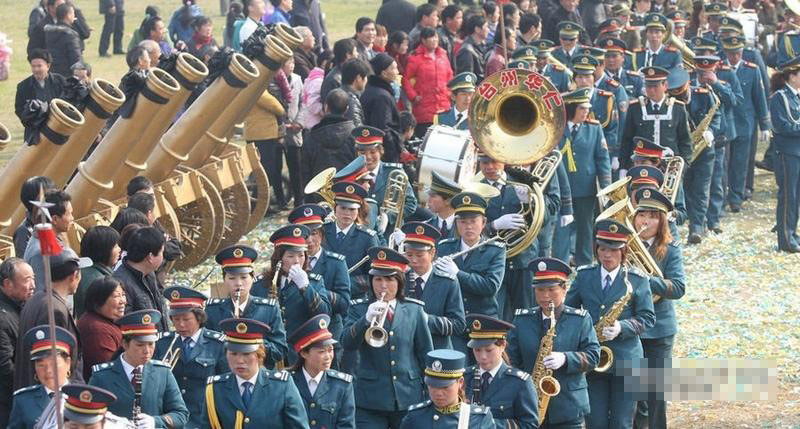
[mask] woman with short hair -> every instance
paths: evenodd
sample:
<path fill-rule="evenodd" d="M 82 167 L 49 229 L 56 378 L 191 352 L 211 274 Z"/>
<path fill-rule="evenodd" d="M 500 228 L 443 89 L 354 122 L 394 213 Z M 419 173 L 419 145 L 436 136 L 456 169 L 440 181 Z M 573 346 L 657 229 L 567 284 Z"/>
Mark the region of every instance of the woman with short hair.
<path fill-rule="evenodd" d="M 108 275 L 96 279 L 88 286 L 85 298 L 85 312 L 77 322 L 77 327 L 81 337 L 92 340 L 83 344 L 83 355 L 84 361 L 83 378 L 88 381 L 91 375 L 91 368 L 96 364 L 109 362 L 122 345 L 122 333 L 120 329 L 114 322 L 125 314 L 126 295 L 120 281 Z"/>

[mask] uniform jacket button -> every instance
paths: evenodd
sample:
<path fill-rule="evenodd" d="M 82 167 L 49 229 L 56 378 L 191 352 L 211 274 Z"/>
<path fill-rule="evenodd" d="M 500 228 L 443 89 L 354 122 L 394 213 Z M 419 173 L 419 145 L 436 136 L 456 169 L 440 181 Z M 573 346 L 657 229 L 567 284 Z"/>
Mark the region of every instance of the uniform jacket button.
<path fill-rule="evenodd" d="M 312 403 L 309 404 L 310 408 L 315 408 L 316 404 L 312 402 Z"/>
<path fill-rule="evenodd" d="M 249 423 L 250 421 L 249 417 L 245 417 L 244 422 L 245 423 Z"/>

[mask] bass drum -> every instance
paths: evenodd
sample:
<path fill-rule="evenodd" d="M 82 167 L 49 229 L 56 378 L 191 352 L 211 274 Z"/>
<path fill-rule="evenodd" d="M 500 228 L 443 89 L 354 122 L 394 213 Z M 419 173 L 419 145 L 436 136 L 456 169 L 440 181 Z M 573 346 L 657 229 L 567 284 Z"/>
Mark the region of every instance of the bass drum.
<path fill-rule="evenodd" d="M 427 195 L 432 179 L 431 173 L 435 171 L 441 175 L 463 185 L 471 181 L 475 173 L 477 158 L 477 149 L 468 130 L 457 130 L 448 126 L 434 125 L 428 129 L 419 152 L 417 169 L 418 173 L 416 188 L 420 203 L 424 206 L 427 202 Z"/>

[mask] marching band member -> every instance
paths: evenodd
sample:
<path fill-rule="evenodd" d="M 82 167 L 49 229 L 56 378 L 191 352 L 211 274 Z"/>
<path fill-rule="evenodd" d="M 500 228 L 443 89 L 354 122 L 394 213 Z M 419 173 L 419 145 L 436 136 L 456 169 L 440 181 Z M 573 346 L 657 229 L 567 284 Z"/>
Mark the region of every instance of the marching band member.
<path fill-rule="evenodd" d="M 552 50 L 550 54 L 562 64 L 570 64 L 570 60 L 576 53 L 579 46 L 579 35 L 586 30 L 580 25 L 571 21 L 561 21 L 557 26 L 559 34 L 559 46 Z"/>
<path fill-rule="evenodd" d="M 652 295 L 659 298 L 654 304 L 656 319 L 655 325 L 640 334 L 644 357 L 647 361 L 650 368 L 658 370 L 664 368 L 663 364 L 672 358 L 672 349 L 677 328 L 673 300 L 682 298 L 685 292 L 685 276 L 681 249 L 678 243 L 672 240 L 667 220 L 667 215 L 673 207 L 668 198 L 655 189 L 642 188 L 636 191 L 635 197 L 637 204 L 633 223 L 648 251 L 658 265 L 664 277 L 651 276 L 649 282 Z M 658 428 L 666 428 L 666 401 L 648 398 L 646 407 L 648 424 L 641 427 Z M 641 402 L 639 411 L 644 411 Z M 644 413 L 636 413 L 638 417 Z"/>
<path fill-rule="evenodd" d="M 704 5 L 704 12 L 708 25 L 708 30 L 699 34 L 699 36 L 718 42 L 718 34 L 721 23 L 721 19 L 727 14 L 728 8 L 727 4 L 719 2 L 712 2 Z"/>
<path fill-rule="evenodd" d="M 352 375 L 330 369 L 334 359 L 334 345 L 338 343 L 334 338 L 333 333 L 328 330 L 330 319 L 328 315 L 321 314 L 313 317 L 290 335 L 289 340 L 298 356 L 298 358 L 292 371 L 292 377 L 303 401 L 310 426 L 337 429 L 355 429 L 355 407 Z"/>
<path fill-rule="evenodd" d="M 661 188 L 664 178 L 662 171 L 654 166 L 646 165 L 639 165 L 628 170 L 627 174 L 631 179 L 628 185 L 628 193 L 631 203 L 635 207 L 637 202 L 635 198 L 637 190 L 646 187 L 657 190 Z"/>
<path fill-rule="evenodd" d="M 640 137 L 634 137 L 634 146 L 632 160 L 634 168 L 640 166 L 653 167 L 659 169 L 658 174 L 648 169 L 647 172 L 650 173 L 650 179 L 655 179 L 651 185 L 660 190 L 664 180 L 664 173 L 666 166 L 664 161 L 667 156 L 668 149 L 646 138 Z M 687 216 L 687 212 L 683 195 L 683 186 L 678 188 L 675 200 L 674 208 L 670 222 L 670 229 L 673 236 L 676 240 L 679 237 L 677 225 L 683 223 Z M 637 174 L 627 174 L 634 178 L 641 177 L 641 171 Z M 633 197 L 633 191 L 628 194 Z"/>
<path fill-rule="evenodd" d="M 684 40 L 686 36 L 686 31 L 688 20 L 687 11 L 679 10 L 673 10 L 665 15 L 666 18 L 673 23 L 672 32 L 679 40 Z"/>
<path fill-rule="evenodd" d="M 123 351 L 115 360 L 94 366 L 90 384 L 110 391 L 116 395 L 117 400 L 109 406 L 109 411 L 118 416 L 132 420 L 137 424 L 137 428 L 182 428 L 188 422 L 189 412 L 182 397 L 176 380 L 169 366 L 160 361 L 152 359 L 158 334 L 157 328 L 162 314 L 155 310 L 140 310 L 128 314 L 117 320 L 123 335 Z"/>
<path fill-rule="evenodd" d="M 436 269 L 450 276 L 455 276 L 461 288 L 465 313 L 478 313 L 497 317 L 499 313 L 496 296 L 503 281 L 506 255 L 505 244 L 497 241 L 492 241 L 456 258 L 446 256 L 458 253 L 477 245 L 481 242 L 482 234 L 487 225 L 486 211 L 487 201 L 476 193 L 463 192 L 452 198 L 451 203 L 455 209 L 457 237 L 440 241 L 436 251 L 440 256 L 434 265 Z M 467 351 L 465 336 L 452 336 L 453 348 L 462 352 Z"/>
<path fill-rule="evenodd" d="M 575 81 L 577 89 L 589 89 L 588 97 L 591 108 L 588 118 L 598 121 L 602 128 L 604 137 L 607 144 L 612 170 L 618 169 L 619 165 L 618 155 L 619 119 L 620 114 L 617 108 L 616 98 L 613 93 L 595 87 L 595 79 L 594 74 L 596 69 L 599 65 L 599 61 L 591 55 L 580 55 L 575 56 L 572 60 Z"/>
<path fill-rule="evenodd" d="M 323 248 L 324 238 L 323 220 L 328 212 L 321 206 L 313 204 L 306 204 L 297 207 L 289 214 L 288 221 L 293 224 L 303 225 L 309 228 L 310 232 L 306 241 L 308 246 L 308 265 L 311 273 L 322 276 L 324 286 L 328 291 L 328 298 L 331 308 L 331 317 L 329 329 L 335 339 L 340 339 L 343 328 L 343 320 L 346 316 L 350 300 L 350 279 L 347 271 L 347 263 L 343 255 L 329 251 Z M 341 357 L 341 347 L 337 342 L 335 346 L 337 353 L 335 360 L 335 367 L 338 367 L 338 363 Z"/>
<path fill-rule="evenodd" d="M 590 409 L 586 422 L 589 429 L 606 428 L 631 429 L 635 402 L 625 388 L 624 370 L 616 371 L 620 364 L 637 366 L 635 360 L 643 357 L 642 346 L 638 336 L 655 324 L 652 296 L 646 275 L 627 266 L 628 239 L 633 232 L 618 222 L 611 220 L 599 220 L 595 226 L 596 231 L 595 254 L 599 262 L 592 265 L 580 267 L 564 301 L 566 305 L 576 308 L 582 307 L 589 312 L 595 325 L 610 312 L 622 306 L 620 315 L 603 327 L 599 341 L 613 352 L 613 361 L 610 368 L 603 372 L 590 372 L 587 377 L 589 393 Z M 598 363 L 598 367 L 605 362 L 601 359 Z"/>
<path fill-rule="evenodd" d="M 452 127 L 458 130 L 468 130 L 468 110 L 477 81 L 477 77 L 472 72 L 462 72 L 453 77 L 447 84 L 448 88 L 451 92 L 453 101 L 453 105 L 449 110 L 439 113 L 434 116 L 434 125 L 444 125 Z"/>
<path fill-rule="evenodd" d="M 622 26 L 619 39 L 623 40 L 628 49 L 634 50 L 639 48 L 641 45 L 641 37 L 640 28 L 637 28 L 633 25 L 641 25 L 638 23 L 633 23 L 632 14 L 629 3 L 624 2 L 613 5 L 611 9 L 612 16 L 619 19 Z"/>
<path fill-rule="evenodd" d="M 798 190 L 800 183 L 800 151 L 797 140 L 800 135 L 800 81 L 800 57 L 796 57 L 780 66 L 781 79 L 786 83 L 775 91 L 771 97 L 769 106 L 775 130 L 774 141 L 777 156 L 775 166 L 775 176 L 778 187 L 776 217 L 778 246 L 780 250 L 792 253 L 800 253 L 800 241 L 796 232 L 798 217 Z"/>
<path fill-rule="evenodd" d="M 220 323 L 220 329 L 225 335 L 226 356 L 231 372 L 209 378 L 205 391 L 206 404 L 202 414 L 203 429 L 236 429 L 245 427 L 287 429 L 308 428 L 308 418 L 299 392 L 287 371 L 269 371 L 262 365 L 266 359 L 265 334 L 270 330 L 269 326 L 256 320 L 246 319 L 226 319 Z"/>
<path fill-rule="evenodd" d="M 553 41 L 546 39 L 539 39 L 531 43 L 531 47 L 536 50 L 529 53 L 527 47 L 518 48 L 516 52 L 525 49 L 525 56 L 514 57 L 514 59 L 523 59 L 531 63 L 535 63 L 536 71 L 549 79 L 560 92 L 565 92 L 569 90 L 571 83 L 569 72 L 565 67 L 565 62 L 560 65 L 550 64 L 548 60 L 555 45 Z"/>
<path fill-rule="evenodd" d="M 682 54 L 676 48 L 669 46 L 663 44 L 664 36 L 667 30 L 667 18 L 663 15 L 659 13 L 650 13 L 645 19 L 645 33 L 646 41 L 645 46 L 634 51 L 632 69 L 637 70 L 643 68 L 657 66 L 669 71 L 682 66 Z"/>
<path fill-rule="evenodd" d="M 446 239 L 454 237 L 455 233 L 455 213 L 451 203 L 453 197 L 461 191 L 460 185 L 436 172 L 437 171 L 431 171 L 431 184 L 428 193 L 428 208 L 436 215 L 425 222 L 435 227 L 440 233 L 440 239 Z"/>
<path fill-rule="evenodd" d="M 379 213 L 378 202 L 369 197 L 369 191 L 373 183 L 375 178 L 366 168 L 366 158 L 362 155 L 358 155 L 347 165 L 335 173 L 332 179 L 333 184 L 340 182 L 352 182 L 358 184 L 363 187 L 368 196 L 364 199 L 367 204 L 363 205 L 359 211 L 356 223 L 371 229 L 375 230 L 377 219 Z"/>
<path fill-rule="evenodd" d="M 182 287 L 171 287 L 164 290 L 164 295 L 169 301 L 169 317 L 176 331 L 162 334 L 160 339 L 156 342 L 154 356 L 161 357 L 164 362 L 171 366 L 185 404 L 189 412 L 189 420 L 186 427 L 190 429 L 200 428 L 202 424 L 200 420 L 205 403 L 203 392 L 207 379 L 213 375 L 225 373 L 229 371 L 225 357 L 223 338 L 221 333 L 204 328 L 207 317 L 203 309 L 206 299 L 205 295 L 193 289 Z M 164 358 L 170 351 L 174 353 L 168 363 Z"/>
<path fill-rule="evenodd" d="M 93 386 L 81 384 L 68 384 L 61 387 L 62 394 L 65 395 L 65 403 L 63 408 L 64 429 L 128 429 L 136 426 L 128 420 L 119 417 L 108 411 L 108 406 L 116 402 L 116 395 L 106 390 Z M 58 428 L 56 423 L 42 428 L 53 429 Z"/>
<path fill-rule="evenodd" d="M 575 242 L 575 263 L 579 265 L 590 263 L 592 259 L 591 244 L 591 231 L 596 209 L 597 183 L 602 188 L 611 183 L 611 168 L 608 148 L 599 122 L 588 118 L 590 106 L 589 88 L 582 88 L 563 96 L 568 119 L 567 125 L 560 145 L 571 191 L 574 221 L 566 225 L 558 225 L 555 232 L 553 254 L 558 259 L 569 260 L 571 243 Z M 590 57 L 582 56 L 589 61 Z"/>
<path fill-rule="evenodd" d="M 365 429 L 398 428 L 409 407 L 422 401 L 424 396 L 422 378 L 426 353 L 432 350 L 432 340 L 427 325 L 423 302 L 404 296 L 404 284 L 408 261 L 404 256 L 389 248 L 376 247 L 369 250 L 371 268 L 369 272 L 372 285 L 367 298 L 352 300 L 342 340 L 345 349 L 359 351 L 360 363 L 355 375 L 356 427 Z M 371 337 L 369 343 L 365 336 Z M 381 339 L 375 340 L 379 334 Z"/>
<path fill-rule="evenodd" d="M 538 428 L 539 422 L 537 396 L 530 374 L 510 366 L 506 352 L 507 345 L 506 336 L 507 332 L 514 328 L 513 324 L 481 314 L 470 314 L 467 319 L 470 329 L 468 344 L 478 365 L 467 368 L 465 375 L 465 396 L 471 403 L 489 407 L 498 427 Z"/>
<path fill-rule="evenodd" d="M 332 190 L 335 195 L 334 214 L 336 219 L 323 225 L 325 238 L 322 245 L 328 250 L 343 255 L 350 270 L 363 259 L 367 253 L 368 249 L 379 245 L 378 238 L 375 231 L 357 223 L 361 211 L 365 210 L 365 199 L 368 193 L 363 187 L 353 182 L 343 181 L 334 183 Z M 355 299 L 365 295 L 369 285 L 368 270 L 363 263 L 362 266 L 349 273 L 350 278 L 351 298 Z"/>
<path fill-rule="evenodd" d="M 594 80 L 594 87 L 599 90 L 603 90 L 612 94 L 614 99 L 614 106 L 618 116 L 618 126 L 616 134 L 617 139 L 621 138 L 621 132 L 624 128 L 625 119 L 628 106 L 628 95 L 624 87 L 622 87 L 620 82 L 607 76 L 605 72 L 605 50 L 597 47 L 588 47 L 580 50 L 581 54 L 593 56 L 598 62 L 593 73 Z M 619 151 L 619 140 L 611 142 L 615 154 Z"/>
<path fill-rule="evenodd" d="M 30 360 L 34 362 L 35 377 L 40 383 L 17 390 L 13 395 L 12 406 L 8 422 L 8 429 L 33 429 L 50 403 L 55 390 L 66 384 L 70 374 L 72 361 L 71 357 L 75 351 L 77 340 L 70 332 L 63 328 L 56 326 L 56 337 L 52 340 L 48 325 L 40 325 L 29 330 L 22 339 L 21 343 L 29 351 Z M 55 340 L 56 347 L 57 372 L 53 371 L 52 345 Z"/>
<path fill-rule="evenodd" d="M 629 109 L 627 115 L 619 155 L 619 160 L 621 172 L 631 167 L 634 144 L 634 137 L 652 138 L 653 142 L 672 150 L 673 154 L 681 156 L 684 160 L 691 159 L 692 145 L 688 122 L 688 113 L 685 104 L 668 96 L 666 80 L 669 73 L 666 69 L 659 67 L 646 67 L 641 70 L 644 76 L 646 97 L 641 97 L 630 101 Z"/>
<path fill-rule="evenodd" d="M 424 302 L 424 310 L 427 315 L 428 328 L 431 334 L 434 349 L 453 349 L 451 336 L 460 336 L 464 334 L 466 324 L 461 292 L 457 278 L 433 269 L 433 262 L 436 256 L 436 242 L 441 238 L 438 230 L 433 226 L 420 222 L 408 222 L 401 227 L 404 234 L 403 248 L 405 257 L 409 260 L 410 270 L 406 277 L 405 295 Z"/>
<path fill-rule="evenodd" d="M 765 91 L 769 91 L 769 76 L 764 59 L 759 50 L 749 46 L 745 46 L 742 52 L 742 59 L 756 65 L 760 72 L 763 85 Z M 733 18 L 727 16 L 720 19 L 719 35 L 718 39 L 720 40 L 728 37 L 735 36 L 746 38 L 743 26 L 741 22 Z M 721 48 L 721 41 L 718 46 Z"/>
<path fill-rule="evenodd" d="M 308 271 L 307 241 L 310 231 L 306 226 L 290 224 L 283 227 L 274 232 L 270 238 L 270 242 L 274 244 L 274 250 L 272 255 L 270 268 L 266 275 L 257 281 L 253 287 L 253 294 L 257 296 L 263 296 L 277 300 L 283 320 L 287 332 L 292 332 L 312 317 L 319 314 L 329 314 L 331 309 L 328 291 L 324 286 L 322 276 Z M 290 349 L 288 356 L 289 365 L 293 364 L 296 357 L 294 351 Z"/>
<path fill-rule="evenodd" d="M 446 349 L 438 349 L 430 352 L 426 355 L 425 380 L 430 400 L 411 406 L 400 427 L 404 429 L 429 428 L 440 428 L 453 429 L 464 427 L 479 429 L 492 429 L 496 427 L 489 407 L 468 404 L 469 414 L 461 414 L 461 409 L 463 405 L 462 398 L 464 386 L 464 379 L 463 375 L 466 358 L 464 354 L 458 351 Z"/>
<path fill-rule="evenodd" d="M 257 320 L 270 326 L 270 331 L 265 334 L 265 346 L 268 353 L 266 365 L 272 367 L 289 355 L 286 340 L 286 333 L 277 300 L 258 296 L 253 289 L 255 278 L 253 264 L 258 256 L 258 252 L 250 246 L 236 244 L 221 250 L 216 256 L 216 261 L 222 268 L 224 286 L 230 298 L 214 299 L 208 299 L 205 310 L 207 316 L 206 329 L 220 331 L 219 324 L 222 320 L 237 317 Z"/>
<path fill-rule="evenodd" d="M 632 99 L 644 94 L 643 89 L 644 82 L 641 74 L 636 71 L 625 69 L 625 63 L 627 56 L 628 48 L 624 41 L 618 38 L 606 38 L 598 41 L 598 46 L 606 50 L 603 60 L 606 75 L 610 78 L 618 82 L 624 88 L 629 99 Z"/>
<path fill-rule="evenodd" d="M 582 428 L 584 418 L 589 412 L 589 401 L 585 373 L 592 370 L 598 361 L 600 347 L 592 323 L 591 317 L 586 310 L 571 307 L 564 304 L 568 279 L 573 272 L 566 263 L 554 258 L 541 258 L 530 262 L 534 275 L 533 285 L 538 307 L 517 310 L 514 320 L 515 327 L 509 332 L 507 352 L 513 365 L 537 377 L 535 366 L 541 357 L 542 364 L 560 384 L 560 392 L 549 399 L 549 403 L 543 412 L 541 404 L 543 397 L 539 397 L 539 408 L 540 428 Z M 539 356 L 543 338 L 554 323 L 555 328 L 550 355 Z M 549 313 L 551 303 L 554 314 Z"/>

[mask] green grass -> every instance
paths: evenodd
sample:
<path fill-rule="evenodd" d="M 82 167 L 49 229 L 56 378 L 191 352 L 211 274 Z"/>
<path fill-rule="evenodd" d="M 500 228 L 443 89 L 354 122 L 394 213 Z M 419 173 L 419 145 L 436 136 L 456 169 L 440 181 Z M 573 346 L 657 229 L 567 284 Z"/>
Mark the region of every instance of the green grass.
<path fill-rule="evenodd" d="M 4 19 L 0 31 L 5 32 L 12 41 L 11 46 L 13 50 L 11 74 L 8 80 L 0 83 L 0 122 L 10 129 L 13 141 L 0 154 L 0 165 L 4 165 L 14 154 L 22 142 L 23 127 L 14 113 L 13 108 L 17 83 L 30 75 L 30 70 L 26 58 L 28 16 L 35 3 L 31 1 L 0 0 L 0 12 Z M 118 55 L 108 58 L 100 58 L 98 54 L 98 45 L 103 23 L 103 16 L 98 13 L 98 0 L 75 0 L 76 5 L 82 10 L 92 29 L 92 35 L 86 42 L 84 58 L 93 68 L 93 76 L 117 83 L 126 71 L 124 56 Z M 324 0 L 322 6 L 331 41 L 350 36 L 354 31 L 355 20 L 361 16 L 375 17 L 381 0 Z M 125 0 L 125 34 L 123 40 L 123 48 L 125 48 L 133 32 L 140 25 L 146 5 L 156 5 L 167 23 L 174 10 L 181 4 L 178 0 Z M 219 0 L 198 0 L 198 4 L 213 21 L 215 38 L 221 44 L 225 18 L 219 14 Z"/>

